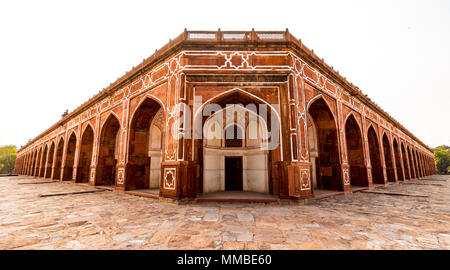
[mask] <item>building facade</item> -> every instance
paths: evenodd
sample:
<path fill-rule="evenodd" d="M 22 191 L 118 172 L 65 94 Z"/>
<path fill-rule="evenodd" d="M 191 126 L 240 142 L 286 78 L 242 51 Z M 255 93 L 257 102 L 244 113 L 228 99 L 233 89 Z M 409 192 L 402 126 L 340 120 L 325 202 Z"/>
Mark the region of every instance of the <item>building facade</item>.
<path fill-rule="evenodd" d="M 202 194 L 227 191 L 245 191 L 274 195 L 282 199 L 305 199 L 313 197 L 321 190 L 351 191 L 353 187 L 367 187 L 418 178 L 436 173 L 433 151 L 418 139 L 321 59 L 288 32 L 230 31 L 185 31 L 137 66 L 20 149 L 17 154 L 15 173 L 87 184 L 125 191 L 158 190 L 158 196 L 175 199 L 194 198 Z"/>

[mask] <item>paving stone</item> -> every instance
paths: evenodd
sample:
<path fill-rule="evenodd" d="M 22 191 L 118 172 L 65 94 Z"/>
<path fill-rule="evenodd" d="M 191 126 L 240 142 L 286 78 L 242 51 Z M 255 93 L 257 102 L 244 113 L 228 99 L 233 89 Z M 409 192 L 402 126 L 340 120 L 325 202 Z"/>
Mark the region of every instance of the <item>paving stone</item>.
<path fill-rule="evenodd" d="M 134 234 L 130 233 L 122 233 L 124 234 L 119 234 L 112 237 L 113 240 L 118 241 L 126 241 L 130 240 L 134 238 Z"/>
<path fill-rule="evenodd" d="M 252 214 L 244 213 L 237 213 L 237 217 L 240 222 L 254 222 L 254 218 Z"/>
<path fill-rule="evenodd" d="M 226 225 L 225 230 L 230 232 L 245 233 L 249 232 L 249 228 L 245 226 L 227 226 Z"/>
<path fill-rule="evenodd" d="M 245 242 L 252 241 L 253 239 L 253 234 L 251 233 L 239 233 L 241 234 L 237 234 L 236 239 L 237 241 L 241 242 Z"/>
<path fill-rule="evenodd" d="M 204 217 L 203 218 L 204 221 L 215 222 L 217 222 L 219 218 L 219 215 L 216 213 L 206 213 Z"/>
<path fill-rule="evenodd" d="M 317 229 L 321 227 L 319 224 L 304 224 L 300 226 L 302 227 L 301 228 L 305 230 L 310 229 Z"/>
<path fill-rule="evenodd" d="M 224 232 L 222 235 L 222 240 L 225 241 L 236 241 L 236 234 L 231 232 Z"/>

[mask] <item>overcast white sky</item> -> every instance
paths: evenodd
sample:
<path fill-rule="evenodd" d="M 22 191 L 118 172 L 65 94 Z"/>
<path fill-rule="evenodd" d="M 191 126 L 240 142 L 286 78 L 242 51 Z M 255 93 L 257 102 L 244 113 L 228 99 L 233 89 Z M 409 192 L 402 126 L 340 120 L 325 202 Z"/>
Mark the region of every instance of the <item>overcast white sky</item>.
<path fill-rule="evenodd" d="M 150 55 L 184 30 L 215 30 L 219 27 L 224 30 L 282 30 L 286 28 L 354 84 L 426 144 L 432 147 L 450 143 L 450 1 L 444 0 L 410 1 L 261 1 L 193 1 L 23 1 L 0 1 L 0 145 L 14 144 L 19 147 L 58 121 L 65 110 L 73 110 Z"/>

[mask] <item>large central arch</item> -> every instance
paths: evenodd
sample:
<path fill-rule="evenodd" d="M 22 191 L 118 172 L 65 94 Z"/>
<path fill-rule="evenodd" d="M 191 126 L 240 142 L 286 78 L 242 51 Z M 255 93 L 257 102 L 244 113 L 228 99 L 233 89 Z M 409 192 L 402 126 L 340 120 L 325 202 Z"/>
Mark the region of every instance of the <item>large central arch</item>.
<path fill-rule="evenodd" d="M 199 193 L 236 190 L 272 194 L 278 194 L 277 185 L 271 175 L 272 163 L 281 160 L 280 142 L 273 143 L 279 139 L 280 123 L 277 112 L 265 101 L 241 89 L 236 88 L 218 95 L 204 103 L 196 112 L 195 116 L 196 130 L 202 130 L 201 139 L 195 139 L 193 155 L 198 162 L 201 172 L 197 189 Z M 269 140 L 268 133 L 272 135 Z"/>
<path fill-rule="evenodd" d="M 317 147 L 318 152 L 318 156 L 315 160 L 316 176 L 313 182 L 313 187 L 319 189 L 342 190 L 343 188 L 341 176 L 341 171 L 338 139 L 338 135 L 335 118 L 328 105 L 322 97 L 316 100 L 309 106 L 308 111 L 314 127 Z"/>
<path fill-rule="evenodd" d="M 368 186 L 367 174 L 367 170 L 365 164 L 365 159 L 363 149 L 363 143 L 360 126 L 353 115 L 350 115 L 346 121 L 345 126 L 345 131 L 347 148 L 348 160 L 350 167 L 350 180 L 352 186 Z"/>
<path fill-rule="evenodd" d="M 263 150 L 267 142 L 267 127 L 266 122 L 253 111 L 241 105 L 233 104 L 228 105 L 232 105 L 215 112 L 204 122 L 203 129 L 203 192 L 226 191 L 236 190 L 241 191 L 247 191 L 265 193 L 269 193 L 269 150 Z"/>

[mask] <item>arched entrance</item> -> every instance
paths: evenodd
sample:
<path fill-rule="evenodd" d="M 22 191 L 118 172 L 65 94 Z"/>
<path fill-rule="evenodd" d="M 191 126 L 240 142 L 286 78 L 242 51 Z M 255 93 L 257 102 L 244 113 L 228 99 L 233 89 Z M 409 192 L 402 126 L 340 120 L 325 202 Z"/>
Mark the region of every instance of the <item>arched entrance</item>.
<path fill-rule="evenodd" d="M 40 163 L 40 171 L 39 175 L 40 177 L 44 177 L 45 175 L 45 170 L 48 157 L 48 147 L 46 144 L 43 151 Z"/>
<path fill-rule="evenodd" d="M 270 150 L 263 148 L 267 141 L 267 124 L 256 112 L 241 104 L 227 103 L 229 107 L 221 107 L 223 100 L 218 100 L 220 108 L 208 117 L 203 123 L 203 137 L 201 151 L 202 155 L 203 179 L 202 192 L 206 193 L 224 191 L 242 191 L 262 193 L 268 194 L 272 192 L 269 183 L 269 160 Z"/>
<path fill-rule="evenodd" d="M 61 177 L 61 170 L 63 154 L 64 146 L 64 139 L 61 138 L 58 144 L 57 148 L 54 172 L 53 177 L 53 179 L 60 179 Z"/>
<path fill-rule="evenodd" d="M 394 137 L 393 141 L 393 145 L 395 161 L 397 172 L 398 181 L 399 180 L 404 180 L 402 165 L 400 156 L 401 156 L 400 148 L 399 147 L 396 139 Z"/>
<path fill-rule="evenodd" d="M 352 186 L 368 186 L 367 173 L 363 149 L 363 144 L 360 127 L 357 122 L 354 116 L 350 115 L 346 121 L 345 126 L 345 130 L 347 149 L 348 160 L 350 167 L 350 180 Z"/>
<path fill-rule="evenodd" d="M 411 171 L 408 160 L 409 160 L 408 156 L 403 143 L 401 143 L 401 147 L 403 162 L 405 173 L 405 178 L 407 179 L 411 179 L 410 171 Z"/>
<path fill-rule="evenodd" d="M 379 147 L 378 138 L 373 126 L 369 127 L 367 138 L 368 137 L 369 150 L 370 158 L 372 169 L 372 177 L 373 183 L 378 184 L 384 184 L 384 180 L 383 167 L 382 168 L 380 149 Z"/>
<path fill-rule="evenodd" d="M 30 175 L 32 176 L 35 168 L 36 161 L 37 151 L 35 150 L 32 155 L 32 159 L 30 171 Z"/>
<path fill-rule="evenodd" d="M 102 129 L 100 136 L 100 140 L 98 158 L 97 166 L 96 171 L 95 185 L 110 186 L 110 187 L 115 186 L 116 165 L 119 156 L 120 128 L 120 124 L 118 119 L 112 114 L 111 114 L 106 121 Z"/>
<path fill-rule="evenodd" d="M 416 150 L 416 154 L 417 160 L 419 171 L 419 176 L 422 177 L 424 176 L 422 164 L 421 154 L 420 151 Z"/>
<path fill-rule="evenodd" d="M 34 168 L 31 174 L 31 175 L 36 176 L 38 176 L 39 170 L 39 159 L 41 155 L 41 149 L 38 149 L 37 152 L 37 156 L 34 163 Z"/>
<path fill-rule="evenodd" d="M 45 178 L 50 178 L 51 176 L 53 161 L 55 150 L 55 146 L 54 142 L 52 142 L 50 148 L 47 160 L 46 170 L 45 174 L 46 174 Z"/>
<path fill-rule="evenodd" d="M 317 145 L 318 157 L 314 158 L 316 173 L 315 180 L 313 177 L 313 188 L 320 189 L 339 190 L 343 189 L 341 177 L 341 171 L 336 123 L 332 113 L 324 99 L 320 98 L 311 104 L 308 110 L 312 124 L 314 127 L 316 142 L 309 142 Z"/>
<path fill-rule="evenodd" d="M 412 179 L 417 178 L 416 170 L 415 168 L 415 164 L 411 148 L 409 147 L 407 147 L 408 154 L 409 158 L 409 162 L 411 170 L 411 177 Z"/>
<path fill-rule="evenodd" d="M 74 132 L 72 132 L 70 136 L 68 141 L 67 146 L 65 161 L 63 173 L 63 180 L 67 180 L 68 181 L 72 180 L 73 174 L 73 170 L 75 155 L 76 146 L 77 140 L 76 136 Z"/>
<path fill-rule="evenodd" d="M 159 189 L 160 185 L 161 171 L 163 137 L 164 114 L 164 110 L 158 102 L 147 97 L 140 105 L 133 116 L 130 127 L 128 155 L 128 160 L 126 172 L 127 173 L 126 182 L 126 190 L 134 190 L 154 188 Z"/>
<path fill-rule="evenodd" d="M 79 160 L 77 168 L 76 182 L 83 183 L 88 183 L 90 178 L 90 168 L 92 161 L 92 156 L 94 137 L 94 132 L 91 126 L 88 124 L 82 135 L 81 140 Z"/>
<path fill-rule="evenodd" d="M 200 172 L 197 190 L 204 197 L 213 196 L 219 196 L 223 193 L 234 194 L 233 196 L 242 196 L 246 198 L 253 196 L 271 196 L 268 194 L 278 194 L 278 183 L 276 178 L 272 178 L 272 166 L 281 159 L 280 145 L 281 141 L 280 134 L 280 123 L 277 112 L 263 100 L 241 89 L 234 89 L 225 94 L 220 94 L 202 105 L 200 109 L 195 112 L 195 130 L 201 131 L 201 138 L 194 141 L 194 160 L 198 162 Z"/>
<path fill-rule="evenodd" d="M 383 144 L 384 156 L 385 163 L 387 176 L 389 182 L 395 182 L 395 176 L 394 165 L 393 163 L 391 149 L 388 137 L 387 138 L 386 132 L 383 136 L 382 140 Z"/>

